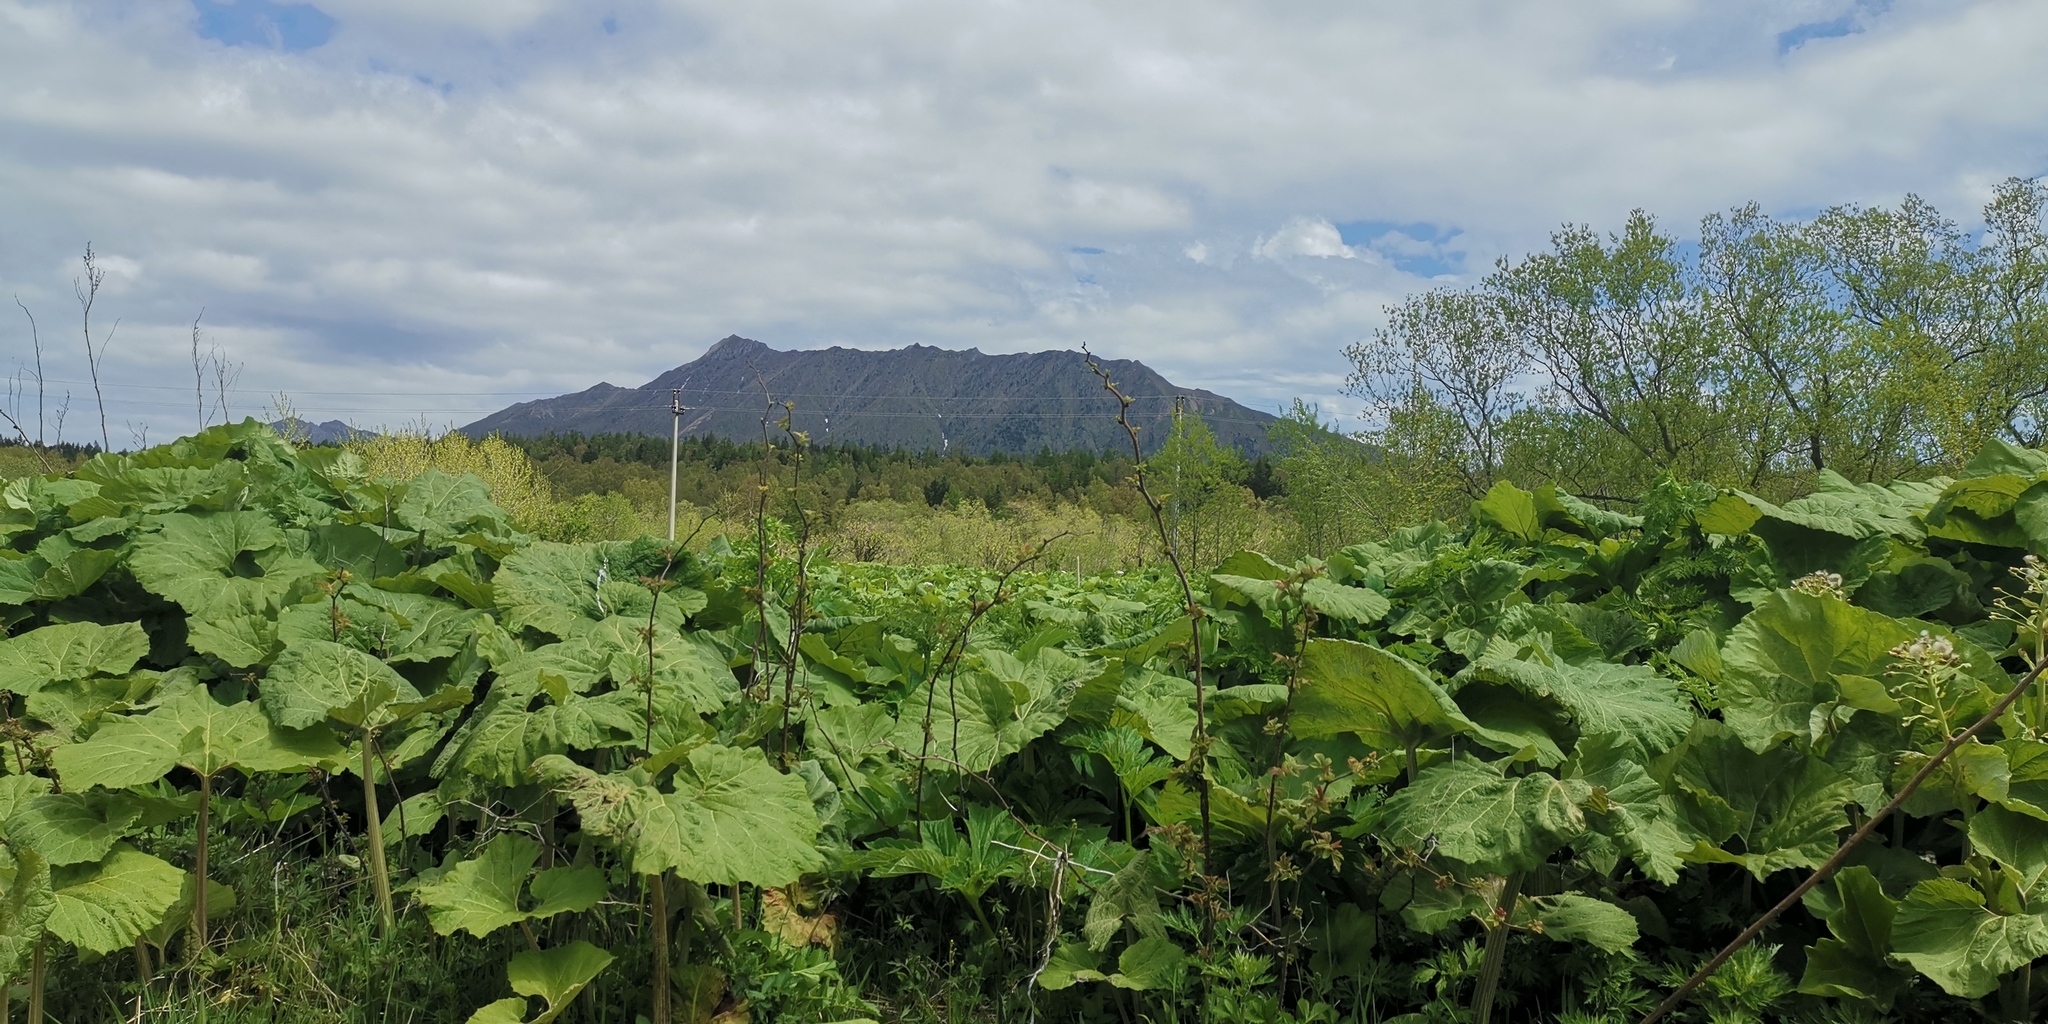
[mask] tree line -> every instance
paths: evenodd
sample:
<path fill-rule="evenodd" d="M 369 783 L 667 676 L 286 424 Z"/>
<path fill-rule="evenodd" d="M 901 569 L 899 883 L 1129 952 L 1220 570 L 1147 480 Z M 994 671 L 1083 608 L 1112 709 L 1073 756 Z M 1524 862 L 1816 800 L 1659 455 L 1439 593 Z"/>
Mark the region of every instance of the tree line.
<path fill-rule="evenodd" d="M 1838 205 L 1802 221 L 1773 217 L 1753 203 L 1703 218 L 1696 243 L 1683 241 L 1638 209 L 1612 234 L 1572 225 L 1553 234 L 1548 250 L 1501 261 L 1477 284 L 1422 292 L 1390 307 L 1387 326 L 1346 350 L 1354 366 L 1348 389 L 1371 403 L 1376 420 L 1367 438 L 1386 453 L 1385 481 L 1402 492 L 1385 501 L 1439 507 L 1481 494 L 1497 480 L 1555 484 L 1579 494 L 1623 501 L 1663 473 L 1778 496 L 1810 490 L 1823 470 L 1860 482 L 1932 475 L 1956 469 L 1992 438 L 2038 447 L 2048 430 L 2048 237 L 2042 224 L 2048 185 L 2011 178 L 1996 187 L 1977 228 L 1967 228 L 1914 195 L 1893 206 Z"/>

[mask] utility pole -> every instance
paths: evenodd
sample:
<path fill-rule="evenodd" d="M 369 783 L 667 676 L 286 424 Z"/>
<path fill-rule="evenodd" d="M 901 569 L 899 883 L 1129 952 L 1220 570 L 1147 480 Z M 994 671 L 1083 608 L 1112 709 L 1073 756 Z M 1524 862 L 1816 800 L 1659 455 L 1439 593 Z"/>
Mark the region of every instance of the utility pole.
<path fill-rule="evenodd" d="M 668 517 L 668 539 L 671 544 L 675 541 L 680 431 L 680 421 L 685 410 L 680 401 L 680 389 L 671 389 L 672 431 L 672 446 Z"/>

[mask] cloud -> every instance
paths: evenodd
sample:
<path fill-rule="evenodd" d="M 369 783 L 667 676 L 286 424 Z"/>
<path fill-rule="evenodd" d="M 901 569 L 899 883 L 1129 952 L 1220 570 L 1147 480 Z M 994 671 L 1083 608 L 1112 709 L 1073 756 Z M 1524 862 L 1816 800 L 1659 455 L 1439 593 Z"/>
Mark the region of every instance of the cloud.
<path fill-rule="evenodd" d="M 1535 246 L 1564 221 L 1611 227 L 1640 205 L 1680 232 L 1704 213 L 1753 199 L 1789 212 L 1917 192 L 1965 220 L 1998 178 L 2048 170 L 2048 97 L 2030 79 L 2048 37 L 2048 6 L 2016 0 L 1901 0 L 1887 8 L 1835 0 L 1704 0 L 1249 6 L 1203 0 L 972 5 L 913 0 L 877 5 L 626 0 L 602 7 L 538 0 L 319 0 L 332 32 L 318 45 L 229 44 L 204 34 L 208 0 L 0 1 L 0 286 L 36 309 L 47 339 L 70 310 L 69 279 L 86 240 L 135 266 L 106 309 L 125 320 L 109 359 L 121 416 L 184 415 L 152 388 L 189 348 L 192 315 L 244 362 L 250 401 L 284 389 L 315 418 L 463 421 L 529 394 L 644 380 L 734 331 L 781 346 L 933 344 L 998 351 L 1086 345 L 1271 408 L 1298 394 L 1341 408 L 1342 346 L 1372 330 L 1387 302 Z M 0 322 L 0 368 L 26 350 L 26 322 Z M 254 11 L 306 5 L 236 0 Z"/>
<path fill-rule="evenodd" d="M 1253 254 L 1264 259 L 1278 261 L 1293 257 L 1307 257 L 1357 259 L 1360 253 L 1344 243 L 1337 227 L 1323 217 L 1295 217 L 1271 235 L 1260 239 L 1252 247 Z"/>

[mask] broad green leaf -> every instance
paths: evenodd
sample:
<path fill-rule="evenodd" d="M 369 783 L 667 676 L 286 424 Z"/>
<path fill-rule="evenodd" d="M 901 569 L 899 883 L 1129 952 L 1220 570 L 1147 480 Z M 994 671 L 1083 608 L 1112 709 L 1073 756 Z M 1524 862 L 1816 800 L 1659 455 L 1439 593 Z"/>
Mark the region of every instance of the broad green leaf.
<path fill-rule="evenodd" d="M 285 548 L 285 536 L 263 512 L 225 511 L 195 515 L 181 512 L 149 517 L 145 522 L 158 530 L 137 538 L 127 567 L 143 587 L 176 603 L 195 619 L 207 620 L 274 611 L 296 582 L 324 572 L 318 564 Z"/>
<path fill-rule="evenodd" d="M 608 891 L 605 869 L 595 866 L 562 866 L 543 870 L 537 873 L 528 889 L 535 904 L 530 913 L 533 919 L 543 919 L 560 914 L 586 911 L 600 903 Z"/>
<path fill-rule="evenodd" d="M 248 668 L 265 662 L 276 653 L 279 647 L 276 620 L 266 615 L 240 615 L 217 620 L 193 620 L 188 631 L 188 641 L 195 651 L 215 656 L 234 668 Z"/>
<path fill-rule="evenodd" d="M 179 897 L 160 922 L 143 935 L 141 940 L 160 949 L 168 946 L 175 937 L 188 931 L 194 923 L 196 900 L 196 876 L 189 871 L 184 873 Z M 238 904 L 238 896 L 233 886 L 209 878 L 207 882 L 207 896 L 210 921 L 218 921 L 231 912 Z"/>
<path fill-rule="evenodd" d="M 394 846 L 406 840 L 429 834 L 445 816 L 446 808 L 439 790 L 428 790 L 406 798 L 388 811 L 382 823 L 383 840 L 387 846 Z"/>
<path fill-rule="evenodd" d="M 1843 869 L 1833 879 L 1838 902 L 1836 911 L 1825 918 L 1832 937 L 1820 939 L 1806 950 L 1806 965 L 1798 990 L 1809 995 L 1859 999 L 1887 1007 L 1909 979 L 1889 963 L 1893 922 L 1898 905 L 1886 895 L 1868 867 L 1856 866 Z"/>
<path fill-rule="evenodd" d="M 532 764 L 542 756 L 637 743 L 644 735 L 643 705 L 631 706 L 632 701 L 569 695 L 563 701 L 532 708 L 538 693 L 536 682 L 524 687 L 501 680 L 435 762 L 434 775 L 445 777 L 466 775 L 497 785 L 512 786 L 530 783 Z M 644 699 L 632 693 L 620 696 Z"/>
<path fill-rule="evenodd" d="M 419 532 L 430 547 L 444 547 L 469 534 L 501 532 L 505 513 L 491 502 L 487 485 L 473 473 L 454 477 L 433 468 L 408 481 L 397 509 L 399 521 L 408 528 Z"/>
<path fill-rule="evenodd" d="M 513 956 L 508 966 L 508 976 L 512 989 L 522 998 L 508 998 L 487 1005 L 469 1018 L 468 1024 L 547 1024 L 566 1010 L 572 1000 L 614 960 L 612 954 L 580 939 L 564 945 L 543 951 L 526 951 Z M 547 1007 L 530 1021 L 526 1019 L 527 997 L 539 997 Z"/>
<path fill-rule="evenodd" d="M 1986 907 L 1983 896 L 1974 887 L 1954 879 L 1938 878 L 1917 884 L 1900 905 L 1892 923 L 1892 953 L 1954 996 L 1975 999 L 1995 991 L 2003 975 L 2048 953 L 2048 914 L 1999 915 Z"/>
<path fill-rule="evenodd" d="M 397 593 L 373 589 L 363 589 L 358 592 L 360 599 L 379 608 L 393 618 L 397 628 L 391 636 L 382 639 L 381 646 L 385 659 L 391 663 L 430 662 L 455 656 L 474 632 L 476 623 L 484 617 L 483 613 L 444 599 L 419 594 Z"/>
<path fill-rule="evenodd" d="M 1304 603 L 1323 616 L 1361 625 L 1378 621 L 1391 610 L 1391 602 L 1379 592 L 1361 587 L 1344 586 L 1321 576 L 1309 579 L 1301 586 L 1301 596 Z"/>
<path fill-rule="evenodd" d="M 303 768 L 342 754 L 330 732 L 281 728 L 273 724 L 253 701 L 221 706 L 203 689 L 169 699 L 148 715 L 123 717 L 106 722 L 86 742 L 58 748 L 52 755 L 53 766 L 69 788 L 80 791 L 98 786 L 117 789 L 152 782 L 180 764 L 204 775 L 216 775 L 232 767 L 247 773 L 288 771 Z"/>
<path fill-rule="evenodd" d="M 380 728 L 392 721 L 392 706 L 422 699 L 413 685 L 380 660 L 363 652 L 325 640 L 310 640 L 291 645 L 277 658 L 263 684 L 262 707 L 278 724 L 291 729 L 309 728 L 326 722 L 330 718 L 352 728 Z"/>
<path fill-rule="evenodd" d="M 1139 991 L 1170 987 L 1184 968 L 1185 956 L 1178 946 L 1162 936 L 1147 936 L 1128 947 L 1119 955 L 1116 972 L 1102 972 L 1099 956 L 1081 944 L 1060 944 L 1037 979 L 1039 986 L 1049 990 L 1062 990 L 1082 981 L 1107 981 L 1115 987 Z"/>
<path fill-rule="evenodd" d="M 10 774 L 0 777 L 0 822 L 4 822 L 18 810 L 41 795 L 49 793 L 53 788 L 51 780 L 43 776 L 31 775 Z"/>
<path fill-rule="evenodd" d="M 178 900 L 187 873 L 159 859 L 124 845 L 115 847 L 108 857 L 97 864 L 73 866 L 53 873 L 55 905 L 47 924 L 50 933 L 80 949 L 104 955 L 130 947 L 136 939 L 160 923 Z"/>
<path fill-rule="evenodd" d="M 39 796 L 21 805 L 6 819 L 5 830 L 12 849 L 33 848 L 54 867 L 100 861 L 140 818 L 142 809 L 133 801 L 109 800 L 105 795 L 68 792 Z"/>
<path fill-rule="evenodd" d="M 1587 817 L 1589 832 L 1581 841 L 1590 846 L 1595 839 L 1610 842 L 1616 854 L 1628 856 L 1646 875 L 1666 885 L 1676 884 L 1683 856 L 1693 850 L 1700 837 L 1686 826 L 1679 809 L 1646 768 L 1629 758 L 1630 743 L 1616 738 L 1598 735 L 1583 738 L 1561 774 L 1590 786 L 1594 794 Z"/>
<path fill-rule="evenodd" d="M 1059 991 L 1069 988 L 1079 981 L 1107 980 L 1099 970 L 1100 958 L 1085 945 L 1077 943 L 1060 943 L 1038 976 L 1038 985 L 1048 990 Z"/>
<path fill-rule="evenodd" d="M 1473 887 L 1465 884 L 1440 884 L 1440 869 L 1427 867 L 1402 869 L 1393 873 L 1381 895 L 1381 906 L 1399 912 L 1404 922 L 1412 929 L 1425 935 L 1434 935 L 1478 915 L 1491 915 L 1493 904 L 1477 893 Z"/>
<path fill-rule="evenodd" d="M 1489 656 L 1482 656 L 1462 676 L 1507 684 L 1527 695 L 1553 701 L 1562 706 L 1583 732 L 1629 738 L 1647 752 L 1667 750 L 1684 736 L 1695 718 L 1690 703 L 1673 680 L 1656 674 L 1646 666 L 1625 666 L 1599 661 L 1582 664 Z"/>
<path fill-rule="evenodd" d="M 504 626 L 515 633 L 531 628 L 565 639 L 605 616 L 597 599 L 601 560 L 594 547 L 543 542 L 528 546 L 506 557 L 491 581 Z"/>
<path fill-rule="evenodd" d="M 1190 756 L 1196 717 L 1193 706 L 1194 686 L 1187 680 L 1145 668 L 1125 670 L 1126 678 L 1116 698 L 1109 719 L 1112 728 L 1129 728 L 1159 747 L 1176 760 L 1185 760 Z"/>
<path fill-rule="evenodd" d="M 1554 767 L 1563 761 L 1574 730 L 1562 708 L 1553 701 L 1532 697 L 1510 686 L 1474 681 L 1462 686 L 1457 695 L 1457 705 L 1471 724 L 1471 736 L 1485 747 L 1504 754 L 1516 762 L 1532 761 L 1541 767 Z"/>
<path fill-rule="evenodd" d="M 1376 647 L 1347 640 L 1314 639 L 1307 644 L 1302 669 L 1302 685 L 1297 693 L 1291 727 L 1296 734 L 1311 739 L 1351 733 L 1376 750 L 1398 751 L 1457 733 L 1472 731 L 1472 726 L 1456 703 L 1418 666 Z"/>
<path fill-rule="evenodd" d="M 1977 851 L 1994 859 L 2012 873 L 2015 884 L 2031 909 L 2048 912 L 2048 822 L 1997 806 L 1990 806 L 1979 811 L 1970 819 L 1969 836 Z"/>
<path fill-rule="evenodd" d="M 1473 504 L 1473 514 L 1476 519 L 1498 527 L 1510 535 L 1523 540 L 1538 540 L 1544 535 L 1533 495 L 1505 481 L 1499 481 L 1484 497 Z"/>
<path fill-rule="evenodd" d="M 2004 741 L 1999 745 L 2006 753 L 2008 764 L 2007 791 L 2003 806 L 2048 821 L 2048 743 L 2017 738 Z"/>
<path fill-rule="evenodd" d="M 1232 554 L 1216 567 L 1216 574 L 1236 576 L 1263 581 L 1279 580 L 1291 575 L 1293 571 L 1259 552 L 1246 550 Z"/>
<path fill-rule="evenodd" d="M 109 627 L 91 623 L 70 623 L 46 626 L 0 641 L 0 690 L 26 696 L 53 682 L 127 673 L 149 649 L 149 639 L 138 623 L 126 622 Z"/>
<path fill-rule="evenodd" d="M 984 772 L 1063 722 L 1070 692 L 1065 685 L 1080 675 L 1086 663 L 1049 648 L 1028 664 L 1000 651 L 983 650 L 955 673 L 929 681 L 904 700 L 895 742 L 905 750 L 947 758 L 968 771 Z M 926 740 L 923 724 L 927 711 L 930 716 L 930 741 Z M 933 762 L 934 770 L 951 770 L 945 762 Z"/>
<path fill-rule="evenodd" d="M 657 874 L 672 870 L 684 878 L 703 881 L 737 881 L 770 886 L 786 885 L 824 864 L 813 843 L 820 826 L 802 778 L 774 771 L 759 748 L 740 749 L 709 743 L 692 750 L 676 770 L 672 792 L 664 793 L 631 774 L 603 776 L 555 754 L 539 759 L 533 768 L 545 783 L 568 796 L 577 809 L 584 829 L 619 845 L 636 874 Z"/>
<path fill-rule="evenodd" d="M 1793 748 L 1780 747 L 1761 754 L 1751 751 L 1729 729 L 1704 719 L 1682 745 L 1660 763 L 1695 829 L 1706 836 L 1687 857 L 1697 862 L 1741 864 L 1759 880 L 1780 869 L 1817 867 L 1837 849 L 1837 833 L 1849 824 L 1845 808 L 1854 797 L 1854 782 L 1821 760 Z M 1739 840 L 1739 853 L 1718 846 L 1731 838 Z"/>
<path fill-rule="evenodd" d="M 1145 991 L 1171 987 L 1184 969 L 1185 954 L 1178 946 L 1161 934 L 1142 938 L 1128 947 L 1119 955 L 1117 971 L 1107 979 L 1113 986 L 1130 990 Z"/>
<path fill-rule="evenodd" d="M 1591 796 L 1591 787 L 1578 780 L 1564 780 L 1541 772 L 1517 777 L 1503 775 L 1496 765 L 1469 760 L 1459 760 L 1423 769 L 1414 782 L 1388 800 L 1385 823 L 1387 841 L 1400 847 L 1433 853 L 1486 873 L 1501 874 L 1532 869 L 1587 828 L 1582 804 Z"/>
<path fill-rule="evenodd" d="M 1127 924 L 1144 937 L 1164 936 L 1164 927 L 1153 879 L 1153 870 L 1148 851 L 1140 851 L 1108 881 L 1099 885 L 1088 907 L 1082 932 L 1092 950 L 1101 952 Z"/>
<path fill-rule="evenodd" d="M 437 880 L 418 889 L 419 899 L 427 906 L 430 923 L 437 933 L 447 935 L 463 929 L 480 938 L 502 927 L 528 919 L 528 913 L 519 906 L 521 893 L 540 853 L 540 844 L 512 833 L 502 833 L 485 846 L 479 857 L 456 864 Z"/>
<path fill-rule="evenodd" d="M 1630 912 L 1612 903 L 1575 893 L 1531 898 L 1528 914 L 1544 936 L 1562 942 L 1584 942 L 1608 953 L 1620 953 L 1633 947 L 1639 936 L 1638 922 Z"/>
<path fill-rule="evenodd" d="M 657 710 L 675 715 L 716 713 L 738 694 L 739 686 L 726 660 L 707 636 L 698 632 L 678 632 L 658 627 L 654 643 L 654 674 L 657 684 Z M 646 626 L 646 619 L 632 620 L 612 616 L 589 631 L 589 641 L 610 653 L 608 671 L 615 684 L 644 694 L 635 681 L 646 677 L 647 651 L 641 632 Z"/>
<path fill-rule="evenodd" d="M 15 863 L 13 877 L 4 894 L 0 894 L 0 979 L 13 979 L 21 976 L 56 907 L 50 868 L 45 859 L 33 849 L 19 848 L 14 851 Z"/>
<path fill-rule="evenodd" d="M 1892 661 L 1888 651 L 1915 635 L 1908 628 L 1883 615 L 1853 606 L 1837 598 L 1787 590 L 1776 592 L 1739 624 L 1723 646 L 1725 675 L 1716 691 L 1723 703 L 1723 718 L 1753 751 L 1763 751 L 1790 737 L 1811 741 L 1814 708 L 1841 698 L 1837 676 L 1882 677 Z"/>
<path fill-rule="evenodd" d="M 1211 599 L 1221 605 L 1237 604 L 1248 605 L 1266 614 L 1276 614 L 1280 611 L 1281 589 L 1276 580 L 1218 573 L 1210 575 Z"/>

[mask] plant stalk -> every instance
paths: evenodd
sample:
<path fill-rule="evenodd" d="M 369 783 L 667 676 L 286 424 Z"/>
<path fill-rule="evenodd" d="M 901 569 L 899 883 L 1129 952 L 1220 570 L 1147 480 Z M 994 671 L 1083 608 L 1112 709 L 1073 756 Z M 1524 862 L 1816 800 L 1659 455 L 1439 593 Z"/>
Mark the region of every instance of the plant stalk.
<path fill-rule="evenodd" d="M 201 773 L 200 778 L 200 795 L 198 811 L 195 868 L 192 954 L 194 961 L 206 949 L 208 938 L 208 904 L 207 883 L 209 867 L 209 845 L 208 841 L 211 793 L 211 776 Z"/>
<path fill-rule="evenodd" d="M 1526 875 L 1522 872 L 1516 872 L 1506 876 L 1497 910 L 1500 919 L 1488 930 L 1483 956 L 1481 971 L 1474 994 L 1472 1011 L 1475 1024 L 1488 1024 L 1495 1005 L 1499 980 L 1505 957 L 1506 941 L 1511 930 L 1510 925 Z"/>
<path fill-rule="evenodd" d="M 1944 745 L 1885 806 L 1875 813 L 1843 843 L 1833 856 L 1779 902 L 1755 921 L 1640 1020 L 1638 1024 L 1654 1024 L 1673 1010 L 1689 994 L 1786 911 L 1800 902 L 1804 895 L 1829 877 L 1843 865 L 1857 845 L 1903 805 L 1954 751 L 2011 709 L 2039 677 L 2048 664 L 2037 664 L 1985 715 L 1965 730 L 1951 737 Z"/>
<path fill-rule="evenodd" d="M 388 938 L 394 926 L 394 915 L 376 789 L 372 775 L 374 732 L 367 729 L 363 731 L 362 776 L 365 803 L 366 839 L 371 866 L 372 880 L 380 916 L 380 937 Z"/>
<path fill-rule="evenodd" d="M 669 913 L 665 875 L 650 875 L 652 923 L 653 927 L 653 955 L 651 1024 L 672 1024 L 671 999 Z"/>
<path fill-rule="evenodd" d="M 47 933 L 38 938 L 32 955 L 27 1021 L 31 1024 L 41 1024 L 45 1020 L 44 1009 L 44 989 L 47 965 L 46 953 Z"/>

